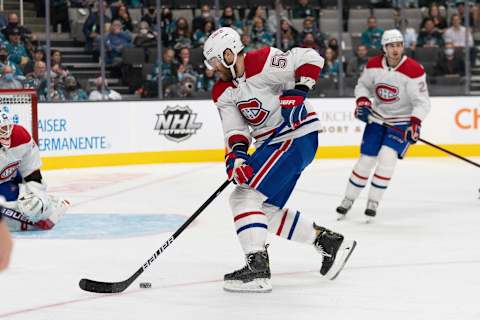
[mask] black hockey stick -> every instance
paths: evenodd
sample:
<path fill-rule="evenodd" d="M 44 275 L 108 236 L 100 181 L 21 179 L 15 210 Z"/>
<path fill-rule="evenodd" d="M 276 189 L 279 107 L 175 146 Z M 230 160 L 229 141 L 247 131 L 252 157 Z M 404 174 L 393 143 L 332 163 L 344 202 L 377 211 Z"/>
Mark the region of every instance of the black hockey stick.
<path fill-rule="evenodd" d="M 118 293 L 123 291 L 127 288 L 151 265 L 163 251 L 165 251 L 173 242 L 203 211 L 231 182 L 231 180 L 226 180 L 195 212 L 157 251 L 130 277 L 124 281 L 116 282 L 104 282 L 87 279 L 80 279 L 79 285 L 82 290 L 99 293 Z M 286 123 L 281 124 L 275 131 L 261 146 L 259 150 L 270 143 L 286 125 Z M 250 159 L 254 158 L 255 154 L 254 154 Z"/>
<path fill-rule="evenodd" d="M 418 140 L 432 147 L 442 151 L 450 155 L 467 162 L 477 167 L 480 167 L 480 164 L 473 161 L 453 152 L 446 149 L 430 142 L 421 138 L 418 139 Z M 380 119 L 370 116 L 369 121 L 379 124 L 385 127 L 390 128 L 394 130 L 399 132 L 404 133 L 404 131 L 388 123 L 383 121 Z"/>

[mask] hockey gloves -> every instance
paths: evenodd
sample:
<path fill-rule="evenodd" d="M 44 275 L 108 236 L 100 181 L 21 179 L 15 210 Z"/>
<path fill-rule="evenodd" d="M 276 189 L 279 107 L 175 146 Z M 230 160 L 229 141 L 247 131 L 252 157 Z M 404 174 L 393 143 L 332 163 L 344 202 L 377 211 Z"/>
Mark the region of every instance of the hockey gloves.
<path fill-rule="evenodd" d="M 356 102 L 355 117 L 360 120 L 366 123 L 368 123 L 368 119 L 371 112 L 372 103 L 371 102 L 367 97 L 361 97 L 356 100 Z"/>
<path fill-rule="evenodd" d="M 279 98 L 280 100 L 281 112 L 284 120 L 290 128 L 294 129 L 298 127 L 301 123 L 307 116 L 307 111 L 305 106 L 304 101 L 307 95 L 307 92 L 297 89 L 291 89 L 289 90 L 285 90 Z"/>
<path fill-rule="evenodd" d="M 240 185 L 245 183 L 253 177 L 254 173 L 253 168 L 249 165 L 244 164 L 250 156 L 244 151 L 237 150 L 231 152 L 226 155 L 226 166 L 227 170 L 228 180 L 233 180 L 234 183 Z"/>
<path fill-rule="evenodd" d="M 412 144 L 415 144 L 418 140 L 420 136 L 421 120 L 413 116 L 411 118 L 409 127 L 405 130 L 403 139 Z"/>

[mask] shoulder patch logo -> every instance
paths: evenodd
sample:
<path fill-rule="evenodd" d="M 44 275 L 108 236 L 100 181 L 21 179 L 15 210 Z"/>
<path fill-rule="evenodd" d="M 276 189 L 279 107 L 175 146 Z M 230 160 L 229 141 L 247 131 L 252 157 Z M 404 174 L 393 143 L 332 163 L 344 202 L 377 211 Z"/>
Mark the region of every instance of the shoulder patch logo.
<path fill-rule="evenodd" d="M 237 107 L 243 116 L 250 124 L 254 126 L 258 126 L 262 124 L 267 118 L 270 112 L 262 107 L 262 103 L 256 98 L 254 98 L 247 101 L 241 101 L 237 103 Z"/>
<path fill-rule="evenodd" d="M 375 93 L 378 98 L 384 103 L 393 103 L 399 100 L 399 89 L 396 87 L 388 84 L 382 83 L 375 85 Z"/>
<path fill-rule="evenodd" d="M 20 164 L 20 162 L 18 161 L 16 161 L 9 164 L 0 171 L 0 182 L 4 182 L 8 181 L 15 176 L 15 175 Z"/>

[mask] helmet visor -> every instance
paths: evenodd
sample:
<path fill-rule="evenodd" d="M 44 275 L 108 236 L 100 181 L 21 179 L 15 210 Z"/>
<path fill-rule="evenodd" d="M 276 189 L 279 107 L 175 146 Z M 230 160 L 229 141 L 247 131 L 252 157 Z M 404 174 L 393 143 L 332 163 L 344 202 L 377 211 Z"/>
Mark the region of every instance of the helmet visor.
<path fill-rule="evenodd" d="M 218 70 L 221 64 L 220 59 L 219 61 L 218 57 L 212 57 L 212 58 L 204 60 L 204 63 L 206 67 L 210 70 L 214 70 L 214 71 Z"/>

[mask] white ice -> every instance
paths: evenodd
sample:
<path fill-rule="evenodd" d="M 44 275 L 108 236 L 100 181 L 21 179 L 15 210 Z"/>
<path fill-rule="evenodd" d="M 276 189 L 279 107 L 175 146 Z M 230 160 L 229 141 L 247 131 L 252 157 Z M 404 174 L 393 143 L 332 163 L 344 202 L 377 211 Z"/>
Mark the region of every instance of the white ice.
<path fill-rule="evenodd" d="M 273 291 L 269 294 L 233 294 L 222 291 L 222 275 L 244 265 L 243 255 L 237 241 L 228 204 L 229 188 L 173 243 L 135 283 L 122 294 L 106 295 L 84 292 L 78 288 L 78 280 L 85 277 L 105 281 L 118 281 L 129 277 L 173 232 L 132 238 L 87 240 L 16 239 L 11 269 L 0 275 L 0 319 L 20 320 L 131 319 L 309 319 L 366 319 L 370 320 L 401 319 L 480 319 L 480 169 L 453 158 L 408 158 L 400 163 L 379 210 L 377 220 L 371 225 L 364 224 L 365 192 L 344 221 L 337 222 L 334 211 L 343 194 L 346 182 L 355 160 L 317 160 L 305 171 L 289 203 L 318 222 L 359 241 L 357 248 L 341 275 L 334 281 L 324 280 L 318 272 L 320 257 L 312 248 L 272 237 L 270 251 Z M 189 217 L 225 179 L 223 164 L 218 163 L 160 165 L 50 171 L 45 173 L 51 189 L 73 201 L 70 215 L 91 213 L 148 214 L 176 213 Z M 139 289 L 139 282 L 152 282 L 152 289 Z"/>

